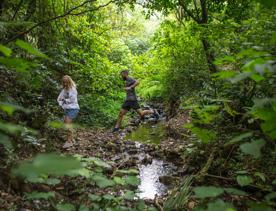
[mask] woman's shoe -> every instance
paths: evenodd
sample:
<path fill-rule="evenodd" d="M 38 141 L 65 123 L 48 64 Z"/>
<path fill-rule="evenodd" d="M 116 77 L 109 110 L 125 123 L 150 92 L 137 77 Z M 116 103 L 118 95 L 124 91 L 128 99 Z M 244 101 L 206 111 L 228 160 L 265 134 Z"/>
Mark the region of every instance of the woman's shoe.
<path fill-rule="evenodd" d="M 73 146 L 73 143 L 71 142 L 65 142 L 65 144 L 63 146 L 64 149 L 69 148 Z"/>

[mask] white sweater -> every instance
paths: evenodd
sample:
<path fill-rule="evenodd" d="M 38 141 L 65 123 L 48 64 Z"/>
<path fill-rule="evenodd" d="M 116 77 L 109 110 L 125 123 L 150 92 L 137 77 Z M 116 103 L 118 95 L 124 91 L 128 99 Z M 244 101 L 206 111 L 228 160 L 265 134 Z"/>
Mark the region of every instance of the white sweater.
<path fill-rule="evenodd" d="M 78 95 L 77 91 L 75 87 L 71 88 L 73 89 L 67 90 L 63 89 L 60 93 L 57 100 L 59 105 L 64 109 L 79 109 L 78 101 L 77 96 Z"/>

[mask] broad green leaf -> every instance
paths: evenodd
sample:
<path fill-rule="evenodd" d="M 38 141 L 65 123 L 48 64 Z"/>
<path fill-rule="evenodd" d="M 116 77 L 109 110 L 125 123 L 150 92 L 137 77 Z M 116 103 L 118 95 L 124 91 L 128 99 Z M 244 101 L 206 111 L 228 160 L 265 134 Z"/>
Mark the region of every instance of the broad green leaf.
<path fill-rule="evenodd" d="M 262 56 L 266 54 L 267 53 L 263 52 L 257 51 L 251 48 L 249 48 L 244 50 L 243 50 L 239 53 L 237 55 L 238 58 L 249 58 L 247 57 L 251 58 L 253 57 Z"/>
<path fill-rule="evenodd" d="M 233 83 L 237 83 L 243 80 L 248 78 L 249 76 L 250 78 L 253 73 L 251 72 L 243 72 L 239 74 L 238 74 L 235 76 L 229 79 L 230 82 Z"/>
<path fill-rule="evenodd" d="M 26 199 L 30 200 L 39 199 L 43 199 L 47 200 L 47 199 L 55 197 L 55 193 L 53 192 L 38 192 L 34 191 L 36 192 L 26 193 L 25 192 Z"/>
<path fill-rule="evenodd" d="M 129 169 L 127 170 L 123 169 L 121 170 L 117 170 L 118 173 L 126 174 L 130 174 L 135 175 L 139 174 L 139 171 L 135 169 Z"/>
<path fill-rule="evenodd" d="M 234 206 L 230 204 L 225 202 L 220 199 L 217 200 L 213 202 L 209 202 L 208 205 L 207 211 L 235 211 L 237 210 L 233 207 Z"/>
<path fill-rule="evenodd" d="M 220 195 L 224 192 L 224 189 L 222 188 L 211 186 L 200 186 L 202 187 L 197 187 L 193 189 L 194 193 L 195 193 L 196 197 L 200 198 L 215 197 L 216 197 Z"/>
<path fill-rule="evenodd" d="M 11 57 L 12 51 L 11 49 L 0 44 L 0 52 L 2 52 L 5 56 L 9 57 L 10 55 Z"/>
<path fill-rule="evenodd" d="M 78 210 L 79 211 L 90 211 L 90 209 L 83 204 L 81 204 Z"/>
<path fill-rule="evenodd" d="M 234 77 L 237 73 L 238 72 L 232 71 L 220 71 L 220 72 L 212 74 L 212 77 L 218 79 L 226 79 Z"/>
<path fill-rule="evenodd" d="M 90 178 L 91 177 L 91 173 L 92 173 L 89 169 L 83 168 L 79 168 L 81 169 L 76 169 L 69 172 L 68 175 L 69 176 L 73 176 L 71 177 L 77 176 L 81 176 L 86 178 Z"/>
<path fill-rule="evenodd" d="M 240 144 L 240 148 L 241 150 L 244 154 L 253 156 L 255 158 L 259 158 L 261 154 L 261 150 L 264 145 L 265 145 L 265 141 L 261 139 L 259 140 L 255 140 L 251 142 L 242 144 L 241 146 Z"/>
<path fill-rule="evenodd" d="M 89 163 L 91 163 L 97 166 L 110 169 L 111 167 L 109 164 L 98 158 L 94 157 L 90 157 L 88 158 L 83 158 L 83 160 Z"/>
<path fill-rule="evenodd" d="M 256 73 L 254 74 L 253 74 L 249 77 L 252 77 L 250 78 L 257 82 L 259 82 L 265 80 L 265 77 L 260 75 L 261 74 Z"/>
<path fill-rule="evenodd" d="M 248 171 L 244 170 L 240 170 L 235 172 L 237 174 L 248 174 Z"/>
<path fill-rule="evenodd" d="M 136 176 L 126 176 L 124 179 L 127 184 L 134 186 L 138 186 L 140 183 L 140 179 Z"/>
<path fill-rule="evenodd" d="M 266 181 L 266 177 L 264 173 L 259 172 L 255 172 L 254 175 L 258 177 L 264 182 Z"/>
<path fill-rule="evenodd" d="M 25 128 L 19 125 L 11 124 L 13 123 L 1 122 L 0 120 L 0 130 L 5 131 L 7 133 L 12 135 L 13 134 L 19 134 L 25 131 Z"/>
<path fill-rule="evenodd" d="M 113 179 L 116 184 L 123 185 L 125 184 L 125 181 L 120 177 L 114 177 Z"/>
<path fill-rule="evenodd" d="M 56 205 L 56 207 L 57 211 L 74 211 L 75 209 L 74 205 L 69 203 L 60 203 Z"/>
<path fill-rule="evenodd" d="M 0 64 L 2 64 L 6 66 L 6 67 L 13 68 L 18 72 L 21 73 L 28 73 L 28 69 L 29 70 L 37 65 L 31 62 L 29 62 L 25 60 L 18 58 L 6 58 L 0 57 Z"/>
<path fill-rule="evenodd" d="M 110 180 L 103 175 L 99 174 L 95 174 L 97 175 L 93 175 L 91 178 L 97 185 L 98 186 L 101 188 L 103 188 L 110 187 L 115 185 L 115 182 L 112 180 Z"/>
<path fill-rule="evenodd" d="M 214 63 L 217 65 L 222 65 L 226 63 L 227 63 L 231 62 L 229 63 L 235 62 L 235 58 L 231 56 L 225 56 L 221 58 L 217 58 Z"/>
<path fill-rule="evenodd" d="M 126 191 L 126 192 L 123 196 L 124 199 L 129 200 L 133 200 L 135 197 L 135 192 L 131 191 L 127 190 L 129 191 Z"/>
<path fill-rule="evenodd" d="M 224 188 L 225 192 L 227 192 L 229 194 L 234 195 L 245 196 L 249 195 L 245 192 L 234 188 Z"/>
<path fill-rule="evenodd" d="M 71 156 L 64 156 L 56 154 L 40 154 L 35 157 L 34 157 L 32 161 L 24 161 L 17 167 L 13 169 L 12 173 L 16 176 L 22 176 L 28 179 L 29 178 L 36 178 L 40 176 L 41 175 L 53 175 L 58 176 L 69 175 L 73 172 L 77 170 L 83 169 L 83 166 L 82 166 L 80 161 L 79 161 L 75 158 Z"/>
<path fill-rule="evenodd" d="M 93 201 L 101 201 L 102 198 L 100 198 L 102 197 L 94 194 L 90 194 L 88 195 L 89 199 L 91 199 Z"/>
<path fill-rule="evenodd" d="M 32 111 L 29 109 L 27 109 L 17 105 L 13 105 L 9 103 L 0 102 L 0 110 L 1 110 L 5 112 L 10 116 L 12 116 L 15 111 L 22 111 L 28 114 L 29 113 Z"/>
<path fill-rule="evenodd" d="M 59 179 L 55 178 L 49 178 L 45 179 L 40 177 L 38 178 L 29 178 L 28 181 L 32 183 L 42 183 L 50 185 L 56 185 L 60 183 L 61 181 Z"/>
<path fill-rule="evenodd" d="M 10 150 L 13 149 L 12 143 L 11 142 L 8 136 L 4 135 L 5 134 L 0 133 L 0 144 L 2 144 L 6 150 Z"/>
<path fill-rule="evenodd" d="M 269 202 L 273 200 L 271 199 L 276 199 L 276 192 L 271 192 L 273 193 L 270 193 L 265 196 L 265 200 Z"/>
<path fill-rule="evenodd" d="M 214 141 L 216 138 L 216 133 L 214 131 L 206 129 L 193 126 L 193 124 L 185 124 L 186 129 L 187 128 L 191 128 L 192 133 L 196 135 L 200 140 L 202 140 L 203 143 L 209 143 L 210 141 Z"/>
<path fill-rule="evenodd" d="M 242 141 L 244 141 L 244 139 L 248 138 L 253 136 L 253 133 L 251 132 L 246 132 L 248 133 L 243 133 L 239 135 L 234 137 L 227 143 L 225 144 L 228 145 L 229 145 L 241 142 Z"/>
<path fill-rule="evenodd" d="M 246 175 L 238 175 L 237 177 L 237 181 L 240 186 L 246 186 L 252 183 L 253 181 L 251 177 Z"/>
<path fill-rule="evenodd" d="M 105 194 L 107 195 L 103 195 L 103 198 L 106 200 L 111 200 L 115 199 L 115 196 L 110 194 Z"/>
<path fill-rule="evenodd" d="M 48 58 L 45 54 L 41 52 L 37 49 L 33 47 L 33 46 L 28 43 L 21 40 L 17 40 L 16 43 L 16 45 L 25 50 L 29 53 L 36 56 L 43 58 Z"/>

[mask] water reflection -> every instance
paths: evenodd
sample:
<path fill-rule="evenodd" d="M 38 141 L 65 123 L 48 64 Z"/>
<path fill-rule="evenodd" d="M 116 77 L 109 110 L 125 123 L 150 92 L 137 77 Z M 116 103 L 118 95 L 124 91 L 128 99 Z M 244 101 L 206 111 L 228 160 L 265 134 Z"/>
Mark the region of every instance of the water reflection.
<path fill-rule="evenodd" d="M 163 167 L 163 161 L 154 159 L 151 164 L 147 165 L 142 165 L 139 167 L 141 184 L 139 185 L 138 189 L 140 193 L 138 194 L 139 198 L 146 199 L 144 198 L 150 199 L 154 199 L 155 195 L 159 196 L 164 194 L 167 190 L 166 186 L 160 182 L 159 181 L 159 177 L 162 176 L 166 175 L 171 171 L 168 169 Z"/>

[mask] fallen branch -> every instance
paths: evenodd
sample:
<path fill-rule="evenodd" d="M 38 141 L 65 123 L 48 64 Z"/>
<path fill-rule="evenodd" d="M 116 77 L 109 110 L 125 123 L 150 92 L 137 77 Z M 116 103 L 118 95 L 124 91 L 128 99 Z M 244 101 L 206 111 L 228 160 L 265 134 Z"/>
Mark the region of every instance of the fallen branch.
<path fill-rule="evenodd" d="M 154 202 L 155 207 L 160 211 L 163 211 L 164 210 L 162 206 L 159 204 L 157 195 L 155 195 Z"/>
<path fill-rule="evenodd" d="M 219 179 L 232 181 L 236 179 L 230 178 L 229 178 L 221 176 L 209 174 L 204 175 L 210 177 L 211 177 Z"/>
<path fill-rule="evenodd" d="M 198 181 L 202 180 L 202 178 L 206 176 L 209 173 L 207 173 L 209 169 L 210 168 L 212 163 L 214 159 L 215 152 L 215 148 L 213 148 L 207 161 L 203 168 L 201 169 L 199 173 L 195 176 L 196 180 L 200 180 Z"/>

